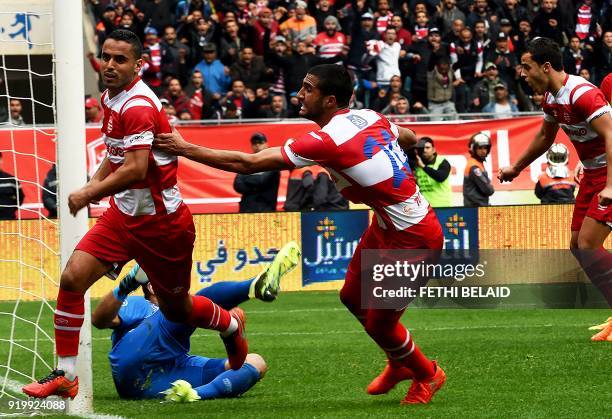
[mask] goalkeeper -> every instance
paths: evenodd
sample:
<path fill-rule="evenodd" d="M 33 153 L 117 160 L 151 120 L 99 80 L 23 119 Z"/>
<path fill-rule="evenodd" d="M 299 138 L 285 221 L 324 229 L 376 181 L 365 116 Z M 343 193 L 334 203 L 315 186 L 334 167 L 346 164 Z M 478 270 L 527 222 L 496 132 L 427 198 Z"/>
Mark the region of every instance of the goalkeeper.
<path fill-rule="evenodd" d="M 160 398 L 166 395 L 166 399 L 176 401 L 190 401 L 239 396 L 255 385 L 264 375 L 267 369 L 264 359 L 259 354 L 248 354 L 244 365 L 238 370 L 231 370 L 227 358 L 208 358 L 189 354 L 191 336 L 195 328 L 185 324 L 175 323 L 167 320 L 158 308 L 157 299 L 145 273 L 136 265 L 121 281 L 119 286 L 104 297 L 92 315 L 92 324 L 99 329 L 112 328 L 112 348 L 109 355 L 113 378 L 120 398 L 137 399 Z M 223 308 L 235 311 L 244 323 L 244 312 L 236 306 L 252 298 L 268 301 L 274 300 L 279 292 L 281 277 L 295 267 L 299 261 L 300 251 L 296 244 L 292 242 L 282 248 L 271 263 L 256 278 L 240 282 L 220 282 L 200 290 L 197 294 L 207 297 Z M 142 285 L 145 297 L 127 295 Z"/>

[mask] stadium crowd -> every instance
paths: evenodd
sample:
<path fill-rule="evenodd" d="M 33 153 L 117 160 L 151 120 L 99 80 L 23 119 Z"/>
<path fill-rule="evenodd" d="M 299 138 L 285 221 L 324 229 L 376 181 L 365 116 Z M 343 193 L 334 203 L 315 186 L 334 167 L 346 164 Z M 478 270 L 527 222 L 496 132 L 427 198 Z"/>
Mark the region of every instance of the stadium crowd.
<path fill-rule="evenodd" d="M 96 21 L 95 31 L 99 47 L 115 28 L 127 28 L 140 36 L 145 48 L 141 78 L 159 95 L 170 117 L 182 120 L 250 118 L 289 118 L 298 116 L 299 106 L 296 95 L 308 68 L 321 63 L 340 63 L 351 70 L 356 93 L 351 108 L 367 107 L 387 115 L 410 120 L 410 115 L 431 114 L 433 119 L 452 118 L 458 113 L 485 112 L 506 115 L 514 111 L 540 111 L 543 97 L 532 93 L 520 77 L 520 55 L 529 40 L 541 36 L 552 38 L 563 48 L 565 71 L 585 78 L 598 85 L 612 67 L 612 6 L 602 0 L 390 0 L 260 0 L 254 3 L 243 0 L 89 0 L 89 7 Z M 89 103 L 88 121 L 96 122 L 100 115 L 91 108 L 100 106 L 94 98 Z M 99 72 L 99 59 L 93 52 L 88 56 L 93 68 Z"/>

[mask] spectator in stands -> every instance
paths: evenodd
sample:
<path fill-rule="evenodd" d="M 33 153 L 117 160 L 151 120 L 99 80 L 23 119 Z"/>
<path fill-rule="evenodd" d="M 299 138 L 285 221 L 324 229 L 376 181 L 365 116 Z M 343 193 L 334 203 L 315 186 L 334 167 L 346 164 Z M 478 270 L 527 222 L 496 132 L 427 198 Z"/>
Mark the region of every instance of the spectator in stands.
<path fill-rule="evenodd" d="M 499 32 L 499 28 L 497 18 L 497 11 L 492 9 L 488 1 L 489 0 L 475 0 L 474 4 L 474 8 L 472 12 L 467 16 L 466 25 L 473 28 L 477 21 L 483 21 L 490 33 L 494 33 Z"/>
<path fill-rule="evenodd" d="M 10 123 L 14 126 L 21 126 L 26 125 L 22 116 L 22 104 L 20 99 L 10 98 L 9 103 L 10 119 Z"/>
<path fill-rule="evenodd" d="M 413 42 L 416 42 L 422 40 L 426 40 L 429 34 L 430 25 L 429 24 L 429 17 L 426 11 L 420 11 L 416 13 L 415 20 L 415 24 L 413 27 L 413 32 L 414 34 L 412 38 Z"/>
<path fill-rule="evenodd" d="M 388 87 L 392 76 L 401 75 L 399 67 L 399 60 L 406 55 L 406 51 L 401 49 L 401 45 L 397 41 L 397 34 L 395 28 L 389 27 L 383 32 L 383 41 L 369 41 L 368 46 L 369 54 L 376 58 L 376 81 L 379 86 L 384 88 Z"/>
<path fill-rule="evenodd" d="M 491 62 L 487 62 L 484 67 L 484 77 L 476 83 L 471 92 L 471 111 L 476 112 L 481 111 L 483 107 L 489 103 L 494 101 L 495 97 L 495 86 L 501 83 L 497 66 Z"/>
<path fill-rule="evenodd" d="M 256 106 L 257 104 L 255 94 L 252 89 L 246 87 L 242 80 L 234 80 L 231 85 L 231 89 L 222 100 L 222 103 L 233 103 L 236 107 L 236 113 L 238 117 L 245 118 L 255 118 L 259 116 Z"/>
<path fill-rule="evenodd" d="M 391 95 L 396 92 L 398 96 L 406 96 L 408 99 L 408 96 L 402 87 L 402 81 L 401 76 L 397 75 L 390 78 L 390 83 L 387 89 L 379 89 L 378 92 L 377 97 L 371 102 L 370 107 L 373 110 L 380 112 L 389 104 Z"/>
<path fill-rule="evenodd" d="M 363 58 L 367 52 L 366 43 L 369 41 L 379 39 L 378 33 L 374 27 L 373 22 L 373 15 L 368 12 L 363 12 L 356 9 L 356 19 L 358 23 L 352 24 L 351 43 L 347 59 L 347 64 L 348 68 L 354 71 L 359 79 L 368 78 L 368 73 L 371 69 L 369 63 L 365 63 Z"/>
<path fill-rule="evenodd" d="M 7 172 L 3 171 L 2 161 L 3 163 L 2 152 L 0 152 L 0 220 L 9 220 L 16 219 L 17 207 L 23 203 L 25 196 L 17 179 L 12 175 Z"/>
<path fill-rule="evenodd" d="M 581 68 L 579 73 L 578 75 L 588 81 L 591 81 L 591 73 L 589 69 L 587 68 Z"/>
<path fill-rule="evenodd" d="M 145 28 L 145 41 L 143 45 L 144 49 L 143 54 L 142 79 L 159 97 L 162 92 L 162 80 L 161 65 L 162 59 L 161 46 L 159 42 L 157 30 L 152 27 Z"/>
<path fill-rule="evenodd" d="M 412 44 L 412 34 L 407 30 L 403 28 L 403 22 L 401 16 L 397 15 L 391 17 L 389 27 L 393 27 L 396 31 L 397 35 L 397 39 L 403 49 Z"/>
<path fill-rule="evenodd" d="M 412 91 L 412 101 L 415 103 L 421 103 L 427 107 L 427 78 L 428 72 L 432 70 L 436 62 L 439 57 L 449 57 L 448 48 L 446 44 L 442 43 L 440 33 L 437 28 L 430 28 L 427 40 L 421 40 L 414 43 L 408 49 L 409 53 L 407 56 L 408 60 L 412 59 L 412 64 L 409 72 L 412 82 L 411 93 Z"/>
<path fill-rule="evenodd" d="M 240 36 L 238 23 L 234 20 L 226 20 L 224 24 L 224 35 L 221 39 L 220 45 L 221 49 L 220 58 L 221 62 L 228 67 L 234 64 L 239 58 L 239 54 L 246 45 L 245 41 Z"/>
<path fill-rule="evenodd" d="M 460 35 L 462 30 L 466 27 L 464 21 L 464 20 L 457 18 L 452 22 L 451 31 L 443 37 L 443 41 L 448 44 L 453 43 L 457 43 L 460 39 Z"/>
<path fill-rule="evenodd" d="M 455 104 L 458 112 L 463 113 L 468 111 L 469 103 L 469 95 L 470 91 L 476 83 L 482 76 L 483 56 L 483 49 L 482 44 L 473 39 L 471 28 L 465 27 L 461 30 L 459 42 L 450 43 L 450 57 L 455 79 Z"/>
<path fill-rule="evenodd" d="M 287 117 L 287 113 L 286 108 L 285 99 L 284 95 L 279 95 L 277 94 L 272 96 L 271 104 L 270 109 L 266 110 L 263 116 L 266 118 L 279 118 L 279 119 Z"/>
<path fill-rule="evenodd" d="M 526 19 L 519 21 L 518 32 L 515 38 L 515 53 L 518 58 L 526 51 L 527 45 L 533 38 L 532 26 L 529 20 Z"/>
<path fill-rule="evenodd" d="M 98 19 L 95 29 L 99 47 L 101 47 L 106 39 L 106 36 L 116 29 L 116 23 L 118 16 L 117 17 L 115 6 L 111 4 L 105 6 L 100 2 L 96 3 L 92 3 L 95 17 Z"/>
<path fill-rule="evenodd" d="M 504 4 L 500 12 L 500 18 L 508 19 L 510 23 L 513 28 L 518 29 L 519 27 L 519 22 L 524 21 L 530 22 L 529 14 L 526 8 L 519 4 L 518 0 L 504 0 Z"/>
<path fill-rule="evenodd" d="M 98 100 L 92 97 L 85 98 L 85 115 L 86 123 L 101 123 L 103 119 L 103 112 Z"/>
<path fill-rule="evenodd" d="M 440 120 L 447 119 L 438 115 L 451 115 L 448 119 L 452 119 L 456 113 L 455 105 L 452 100 L 453 94 L 453 88 L 459 85 L 463 81 L 455 79 L 454 73 L 450 71 L 450 60 L 446 57 L 440 57 L 437 62 L 433 70 L 428 73 L 427 85 L 428 99 L 428 108 L 430 113 L 439 116 L 434 118 Z"/>
<path fill-rule="evenodd" d="M 191 34 L 191 41 L 190 45 L 191 55 L 191 62 L 197 63 L 203 55 L 203 46 L 208 43 L 217 43 L 220 36 L 220 31 L 218 23 L 213 20 L 207 20 L 201 17 L 197 22 L 194 33 Z"/>
<path fill-rule="evenodd" d="M 468 145 L 470 156 L 464 172 L 463 195 L 465 207 L 477 207 L 489 205 L 489 197 L 495 192 L 489 176 L 484 167 L 484 163 L 491 150 L 491 141 L 487 134 L 481 133 L 477 133 L 470 138 Z"/>
<path fill-rule="evenodd" d="M 252 89 L 256 89 L 268 76 L 271 72 L 269 73 L 265 66 L 262 58 L 255 56 L 252 47 L 245 47 L 240 53 L 240 59 L 230 67 L 230 76 L 232 80 L 242 80 L 246 86 Z"/>
<path fill-rule="evenodd" d="M 160 101 L 170 124 L 170 125 L 174 125 L 178 120 L 175 108 L 171 105 L 167 99 L 161 97 Z"/>
<path fill-rule="evenodd" d="M 555 143 L 549 149 L 546 154 L 547 166 L 544 172 L 538 178 L 535 188 L 535 194 L 543 204 L 552 203 L 575 203 L 575 198 L 574 193 L 577 185 L 574 180 L 574 175 L 570 171 L 567 166 L 569 159 L 569 152 L 566 146 L 560 143 Z"/>
<path fill-rule="evenodd" d="M 576 5 L 576 25 L 574 29 L 576 36 L 582 41 L 586 40 L 589 36 L 597 33 L 597 18 L 599 15 L 599 11 L 595 5 L 594 5 L 592 0 L 583 0 Z"/>
<path fill-rule="evenodd" d="M 410 115 L 410 109 L 409 102 L 407 98 L 395 92 L 390 94 L 390 101 L 388 105 L 381 111 L 382 114 L 387 115 L 399 116 L 402 118 L 396 118 L 396 120 L 405 120 L 404 117 Z"/>
<path fill-rule="evenodd" d="M 269 60 L 269 55 L 273 53 L 283 57 L 287 56 L 291 53 L 288 48 L 287 41 L 285 37 L 278 34 L 270 44 L 271 48 L 266 48 L 266 63 L 272 71 L 272 82 L 270 90 L 272 94 L 279 94 L 286 96 L 285 80 L 286 74 L 282 66 L 276 65 Z"/>
<path fill-rule="evenodd" d="M 161 56 L 162 54 L 161 65 L 162 79 L 165 80 L 169 77 L 173 77 L 185 79 L 188 77 L 189 71 L 188 67 L 190 63 L 186 61 L 186 58 L 190 56 L 189 47 L 177 40 L 176 29 L 172 26 L 166 26 L 164 29 L 164 35 L 161 44 Z"/>
<path fill-rule="evenodd" d="M 198 63 L 195 67 L 196 70 L 201 72 L 204 80 L 204 87 L 212 94 L 214 99 L 220 99 L 226 92 L 231 80 L 229 76 L 229 69 L 222 64 L 220 60 L 217 59 L 217 49 L 215 45 L 211 43 L 203 45 L 203 60 Z"/>
<path fill-rule="evenodd" d="M 594 69 L 594 81 L 597 85 L 602 81 L 604 77 L 612 71 L 612 29 L 604 32 L 602 38 L 595 51 L 594 57 L 597 57 Z"/>
<path fill-rule="evenodd" d="M 476 42 L 481 44 L 483 49 L 483 53 L 486 54 L 486 53 L 490 47 L 491 43 L 489 32 L 484 21 L 478 19 L 474 24 L 474 28 L 473 37 Z"/>
<path fill-rule="evenodd" d="M 341 32 L 342 28 L 337 18 L 330 15 L 324 20 L 325 31 L 318 33 L 313 43 L 316 48 L 318 57 L 325 58 L 340 57 L 339 54 L 341 54 L 347 45 L 347 40 L 345 35 Z M 340 58 L 338 62 L 342 62 Z"/>
<path fill-rule="evenodd" d="M 185 93 L 189 98 L 189 110 L 193 120 L 209 119 L 214 117 L 216 108 L 218 104 L 211 93 L 204 88 L 203 77 L 200 71 L 197 70 L 193 72 L 190 82 L 185 89 Z"/>
<path fill-rule="evenodd" d="M 190 105 L 190 101 L 189 97 L 185 94 L 182 88 L 180 81 L 176 78 L 172 78 L 169 82 L 167 89 L 162 96 L 162 98 L 166 99 L 174 108 L 180 120 L 180 114 L 184 111 L 189 111 Z"/>
<path fill-rule="evenodd" d="M 301 168 L 297 168 L 291 171 L 287 188 L 287 197 L 284 206 L 284 211 L 319 211 L 342 210 L 349 209 L 349 203 L 338 191 L 328 172 L 321 166 L 315 165 Z"/>
<path fill-rule="evenodd" d="M 297 47 L 297 41 L 304 41 L 308 44 L 313 41 L 317 34 L 317 25 L 315 19 L 307 14 L 307 5 L 305 1 L 297 0 L 295 4 L 295 16 L 288 19 L 279 26 L 284 35 L 286 35 L 293 45 Z"/>
<path fill-rule="evenodd" d="M 239 206 L 240 213 L 276 211 L 278 190 L 280 179 L 280 171 L 266 171 L 253 174 L 237 174 L 234 183 L 234 189 L 243 196 L 242 197 Z M 267 139 L 265 135 L 261 133 L 254 133 L 250 140 L 253 153 L 257 153 L 267 148 Z"/>
<path fill-rule="evenodd" d="M 564 23 L 562 19 L 561 13 L 557 6 L 556 0 L 542 0 L 542 6 L 536 15 L 533 20 L 533 25 L 536 35 L 552 39 L 560 45 L 564 45 L 564 40 L 563 31 Z"/>
<path fill-rule="evenodd" d="M 415 158 L 415 179 L 420 191 L 425 197 L 432 207 L 451 207 L 451 202 L 452 192 L 450 182 L 451 167 L 448 161 L 444 157 L 439 156 L 435 148 L 433 139 L 429 137 L 422 137 L 416 145 L 417 151 Z"/>
<path fill-rule="evenodd" d="M 508 37 L 505 33 L 501 32 L 497 35 L 495 49 L 490 51 L 485 60 L 494 63 L 496 66 L 500 77 L 505 84 L 509 87 L 512 92 L 514 92 L 514 88 L 516 69 L 518 64 L 516 55 L 510 52 L 508 46 Z"/>
<path fill-rule="evenodd" d="M 42 195 L 43 205 L 48 212 L 48 218 L 57 218 L 57 184 L 58 184 L 56 172 L 56 164 L 53 164 L 51 168 L 46 175 L 43 186 Z"/>
<path fill-rule="evenodd" d="M 374 14 L 375 20 L 375 25 L 376 29 L 381 36 L 381 37 L 390 25 L 390 21 L 393 15 L 392 11 L 390 9 L 389 4 L 389 0 L 377 0 L 377 5 L 376 10 Z"/>
<path fill-rule="evenodd" d="M 465 23 L 466 17 L 464 13 L 456 6 L 456 0 L 444 0 L 436 6 L 437 11 L 435 16 L 438 21 L 437 25 L 442 30 L 442 35 L 445 36 L 451 32 L 454 21 L 458 19 Z"/>
<path fill-rule="evenodd" d="M 152 26 L 159 30 L 161 30 L 169 25 L 173 23 L 176 0 L 135 0 L 134 3 L 135 7 L 142 13 L 142 20 L 145 22 L 150 22 L 150 26 Z"/>
<path fill-rule="evenodd" d="M 316 5 L 314 1 L 307 2 L 309 3 L 309 11 L 310 15 L 314 17 L 317 25 L 317 34 L 326 31 L 325 24 L 325 19 L 329 16 L 338 16 L 335 12 L 335 8 L 331 5 L 329 0 L 317 0 Z"/>
<path fill-rule="evenodd" d="M 501 82 L 494 86 L 495 96 L 495 102 L 490 102 L 481 110 L 485 113 L 494 113 L 496 117 L 501 118 L 507 117 L 508 118 L 512 116 L 512 113 L 518 112 L 518 108 L 510 99 L 508 91 L 506 85 L 502 82 Z"/>
<path fill-rule="evenodd" d="M 580 38 L 576 35 L 572 35 L 570 38 L 570 42 L 563 52 L 563 63 L 565 72 L 569 74 L 578 75 L 582 68 L 590 68 L 591 64 L 590 53 L 581 46 Z"/>
<path fill-rule="evenodd" d="M 265 54 L 264 40 L 267 31 L 268 35 L 268 40 L 273 39 L 280 34 L 280 29 L 278 23 L 274 18 L 272 12 L 269 8 L 265 7 L 258 12 L 257 19 L 251 19 L 249 26 L 249 40 L 255 54 L 261 56 Z"/>

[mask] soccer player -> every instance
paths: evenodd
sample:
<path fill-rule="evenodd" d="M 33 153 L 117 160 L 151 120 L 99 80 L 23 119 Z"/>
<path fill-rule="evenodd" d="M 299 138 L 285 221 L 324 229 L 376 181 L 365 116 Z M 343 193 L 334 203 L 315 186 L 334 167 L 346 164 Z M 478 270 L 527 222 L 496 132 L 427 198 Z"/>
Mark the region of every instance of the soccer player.
<path fill-rule="evenodd" d="M 158 300 L 154 290 L 143 271 L 136 265 L 122 280 L 119 286 L 105 296 L 92 314 L 92 324 L 99 329 L 109 328 L 113 330 L 111 337 L 112 347 L 109 356 L 115 387 L 120 397 L 135 399 L 164 397 L 176 401 L 189 401 L 238 396 L 245 392 L 260 380 L 268 369 L 261 355 L 248 354 L 245 362 L 239 370 L 232 370 L 227 359 L 189 355 L 190 339 L 196 328 L 186 324 L 169 321 L 158 309 Z M 244 314 L 238 305 L 252 298 L 273 302 L 279 292 L 281 278 L 295 267 L 299 261 L 300 252 L 296 243 L 290 242 L 281 249 L 274 259 L 255 279 L 238 282 L 220 282 L 200 290 L 196 295 L 204 296 L 225 309 L 235 312 L 244 324 Z M 145 297 L 127 295 L 142 285 Z M 185 381 L 174 384 L 178 380 Z"/>
<path fill-rule="evenodd" d="M 407 330 L 399 321 L 404 310 L 363 309 L 361 299 L 361 249 L 441 249 L 443 244 L 442 229 L 431 207 L 418 190 L 403 151 L 417 143 L 414 132 L 391 123 L 383 116 L 371 110 L 350 110 L 348 106 L 353 90 L 349 73 L 341 66 L 328 64 L 312 67 L 307 73 L 297 97 L 301 103 L 300 115 L 317 123 L 320 128 L 297 139 L 291 139 L 282 147 L 269 148 L 255 154 L 210 149 L 188 143 L 176 131 L 171 134 L 160 134 L 156 143 L 161 150 L 197 161 L 219 169 L 241 173 L 252 173 L 270 170 L 286 170 L 316 164 L 324 166 L 333 177 L 339 190 L 347 199 L 369 205 L 377 215 L 362 238 L 349 266 L 344 285 L 340 293 L 340 299 L 362 324 L 369 335 L 387 354 L 388 366 L 368 387 L 369 394 L 385 394 L 400 381 L 414 379 L 402 403 L 428 403 L 436 391 L 442 387 L 446 378 L 444 371 L 422 353 Z"/>
<path fill-rule="evenodd" d="M 557 44 L 549 38 L 537 38 L 530 42 L 521 59 L 522 75 L 536 93 L 544 94 L 543 110 L 545 114 L 541 129 L 529 146 L 512 166 L 500 168 L 498 176 L 500 181 L 512 181 L 525 168 L 538 157 L 549 149 L 555 139 L 557 131 L 561 127 L 573 143 L 584 168 L 584 176 L 576 199 L 571 226 L 571 248 L 585 272 L 593 283 L 601 290 L 608 302 L 612 307 L 612 283 L 609 276 L 612 271 L 612 255 L 602 247 L 612 228 L 612 119 L 610 115 L 610 107 L 601 91 L 581 77 L 567 74 L 563 71 L 562 55 Z M 597 340 L 606 340 L 612 331 L 612 322 L 599 333 Z"/>
<path fill-rule="evenodd" d="M 102 52 L 101 73 L 107 89 L 102 95 L 104 115 L 102 131 L 107 150 L 107 156 L 89 182 L 82 188 L 70 194 L 68 205 L 73 215 L 89 204 L 111 195 L 110 207 L 77 245 L 62 273 L 54 318 L 56 349 L 59 359 L 57 368 L 47 377 L 25 386 L 22 391 L 32 397 L 45 398 L 51 395 L 74 398 L 79 390 L 76 370 L 80 330 L 84 317 L 84 292 L 104 274 L 116 272 L 128 261 L 135 259 L 147 274 L 157 297 L 161 311 L 170 320 L 219 331 L 226 346 L 230 365 L 234 369 L 239 369 L 243 363 L 248 351 L 240 318 L 230 313 L 203 296 L 190 296 L 189 291 L 195 229 L 190 211 L 181 199 L 176 177 L 178 165 L 177 158 L 161 151 L 150 149 L 155 134 L 171 131 L 160 102 L 152 91 L 137 76 L 142 66 L 142 44 L 133 32 L 121 29 L 112 32 L 103 44 Z"/>

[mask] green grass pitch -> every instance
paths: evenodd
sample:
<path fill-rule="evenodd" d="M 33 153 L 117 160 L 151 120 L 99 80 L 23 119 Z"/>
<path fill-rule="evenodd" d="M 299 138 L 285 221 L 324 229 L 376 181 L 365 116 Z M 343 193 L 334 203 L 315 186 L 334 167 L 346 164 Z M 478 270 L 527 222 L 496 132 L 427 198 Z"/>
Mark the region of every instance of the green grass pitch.
<path fill-rule="evenodd" d="M 265 358 L 270 368 L 266 377 L 241 398 L 181 404 L 162 403 L 158 400 L 128 401 L 117 399 L 106 356 L 110 346 L 109 331 L 93 331 L 94 406 L 96 413 L 127 417 L 168 418 L 196 417 L 217 418 L 338 418 L 343 417 L 486 418 L 595 418 L 610 417 L 612 402 L 611 380 L 612 344 L 590 342 L 587 326 L 604 321 L 610 315 L 608 310 L 532 310 L 409 309 L 402 319 L 424 352 L 445 368 L 448 378 L 445 386 L 427 406 L 400 406 L 399 401 L 405 394 L 409 384 L 403 383 L 387 395 L 372 397 L 365 393 L 366 386 L 384 367 L 384 356 L 340 303 L 335 292 L 283 293 L 276 302 L 268 304 L 253 300 L 243 305 L 248 317 L 247 326 L 251 352 L 257 352 Z M 215 357 L 225 354 L 217 335 L 199 330 L 192 338 L 192 353 Z M 21 371 L 32 371 L 32 356 L 23 350 L 14 349 L 11 365 Z M 23 346 L 31 347 L 32 327 L 20 322 L 15 335 Z M 21 304 L 18 313 L 23 317 L 35 320 L 39 304 Z M 0 316 L 0 338 L 8 336 L 7 316 Z M 9 346 L 3 341 L 0 346 L 0 363 L 5 364 Z M 12 310 L 13 303 L 0 303 L 0 311 Z M 40 321 L 50 331 L 51 321 L 48 316 Z M 39 375 L 46 374 L 45 368 L 39 368 Z M 5 373 L 1 370 L 0 385 Z M 10 374 L 13 379 L 25 380 Z"/>

